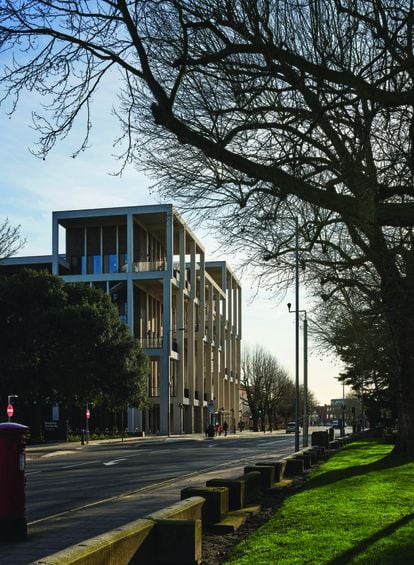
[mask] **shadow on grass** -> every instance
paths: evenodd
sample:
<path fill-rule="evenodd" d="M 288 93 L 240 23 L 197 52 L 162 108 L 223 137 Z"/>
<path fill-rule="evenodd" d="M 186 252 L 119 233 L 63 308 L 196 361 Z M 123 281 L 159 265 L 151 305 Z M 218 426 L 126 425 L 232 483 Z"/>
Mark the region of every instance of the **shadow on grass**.
<path fill-rule="evenodd" d="M 397 455 L 392 452 L 386 456 L 371 463 L 349 467 L 345 467 L 342 469 L 333 470 L 311 478 L 304 486 L 303 490 L 308 490 L 325 486 L 344 480 L 358 476 L 365 475 L 371 472 L 395 468 L 405 465 L 413 461 L 411 457 Z M 361 451 L 365 446 L 360 446 Z M 355 445 L 351 447 L 355 450 Z"/>
<path fill-rule="evenodd" d="M 345 565 L 350 563 L 352 559 L 356 557 L 366 550 L 372 545 L 382 539 L 389 536 L 401 527 L 407 524 L 414 519 L 414 513 L 411 513 L 391 524 L 370 537 L 364 540 L 351 549 L 346 551 L 329 562 L 328 565 Z M 414 553 L 414 544 L 410 547 L 396 547 L 390 550 L 395 552 L 391 557 L 393 563 L 400 563 L 407 562 L 406 559 Z M 378 562 L 384 562 L 380 558 Z M 400 557 L 405 560 L 401 562 Z"/>

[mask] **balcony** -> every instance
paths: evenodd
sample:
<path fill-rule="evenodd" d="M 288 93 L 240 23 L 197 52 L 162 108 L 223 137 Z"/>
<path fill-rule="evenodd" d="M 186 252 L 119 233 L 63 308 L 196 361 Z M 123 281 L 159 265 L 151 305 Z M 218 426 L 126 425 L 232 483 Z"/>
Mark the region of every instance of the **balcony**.
<path fill-rule="evenodd" d="M 159 387 L 151 387 L 150 385 L 149 390 L 149 397 L 151 398 L 155 398 L 160 396 L 160 391 Z"/>
<path fill-rule="evenodd" d="M 153 336 L 155 337 L 139 338 L 137 340 L 138 342 L 142 349 L 162 349 L 163 345 L 163 337 L 157 337 Z"/>
<path fill-rule="evenodd" d="M 166 260 L 157 260 L 153 261 L 141 261 L 133 263 L 133 272 L 143 272 L 162 271 L 166 271 Z"/>

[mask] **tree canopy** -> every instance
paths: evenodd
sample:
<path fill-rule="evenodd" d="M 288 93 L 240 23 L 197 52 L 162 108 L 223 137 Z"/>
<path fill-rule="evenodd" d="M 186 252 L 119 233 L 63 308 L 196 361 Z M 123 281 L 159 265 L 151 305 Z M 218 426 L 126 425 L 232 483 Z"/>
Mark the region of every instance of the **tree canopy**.
<path fill-rule="evenodd" d="M 413 4 L 405 0 L 213 0 L 71 1 L 22 0 L 2 2 L 0 9 L 0 52 L 11 57 L 1 80 L 12 112 L 23 92 L 37 90 L 45 101 L 44 111 L 33 114 L 40 136 L 39 154 L 45 157 L 56 141 L 69 133 L 75 121 L 84 119 L 86 136 L 78 150 L 86 149 L 92 120 L 90 110 L 94 92 L 108 75 L 119 86 L 117 108 L 123 132 L 118 140 L 123 166 L 135 163 L 156 175 L 164 192 L 182 202 L 221 231 L 226 242 L 251 250 L 258 264 L 283 285 L 291 278 L 292 250 L 298 229 L 301 261 L 324 272 L 324 279 L 332 280 L 332 268 L 337 286 L 356 287 L 367 270 L 375 275 L 382 319 L 388 326 L 392 351 L 392 388 L 399 404 L 399 451 L 414 453 L 414 400 L 412 342 L 414 331 L 414 262 L 413 231 L 414 219 Z"/>
<path fill-rule="evenodd" d="M 25 270 L 13 276 L 0 278 L 0 336 L 2 347 L 0 358 L 0 388 L 4 397 L 12 391 L 21 398 L 33 402 L 64 405 L 77 404 L 83 406 L 88 400 L 96 405 L 103 403 L 118 409 L 127 405 L 139 406 L 145 401 L 149 361 L 129 332 L 128 327 L 120 321 L 117 309 L 103 292 L 82 284 L 66 284 L 59 278 L 48 273 Z"/>
<path fill-rule="evenodd" d="M 241 386 L 243 390 L 243 395 L 251 415 L 253 428 L 256 432 L 260 428 L 277 429 L 281 419 L 287 420 L 295 418 L 295 387 L 286 370 L 282 368 L 276 358 L 260 346 L 251 347 L 245 346 L 242 353 L 241 366 Z M 308 415 L 316 406 L 316 401 L 312 392 L 308 390 Z M 303 389 L 299 393 L 301 407 L 304 401 Z"/>

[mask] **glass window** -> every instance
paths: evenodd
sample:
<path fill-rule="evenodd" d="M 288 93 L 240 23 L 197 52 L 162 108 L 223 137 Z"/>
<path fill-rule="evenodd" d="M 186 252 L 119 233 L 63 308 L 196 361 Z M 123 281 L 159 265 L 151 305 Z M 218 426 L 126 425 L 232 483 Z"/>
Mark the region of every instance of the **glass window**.
<path fill-rule="evenodd" d="M 114 273 L 118 272 L 118 263 L 116 254 L 114 254 L 108 256 L 109 266 L 109 271 L 110 273 Z"/>
<path fill-rule="evenodd" d="M 93 274 L 101 274 L 102 272 L 102 259 L 100 255 L 96 255 L 94 256 L 93 257 Z"/>

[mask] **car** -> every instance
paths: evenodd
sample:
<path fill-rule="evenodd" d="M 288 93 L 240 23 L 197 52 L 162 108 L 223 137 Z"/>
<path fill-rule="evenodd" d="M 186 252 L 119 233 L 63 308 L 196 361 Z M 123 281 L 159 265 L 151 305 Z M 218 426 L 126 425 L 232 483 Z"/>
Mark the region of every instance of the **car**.
<path fill-rule="evenodd" d="M 288 422 L 286 425 L 286 433 L 295 433 L 296 431 L 296 422 L 292 421 L 294 422 Z M 299 432 L 300 430 L 300 425 L 299 427 Z"/>
<path fill-rule="evenodd" d="M 337 420 L 335 420 L 326 423 L 327 426 L 332 427 L 335 429 L 341 429 L 341 422 Z"/>

